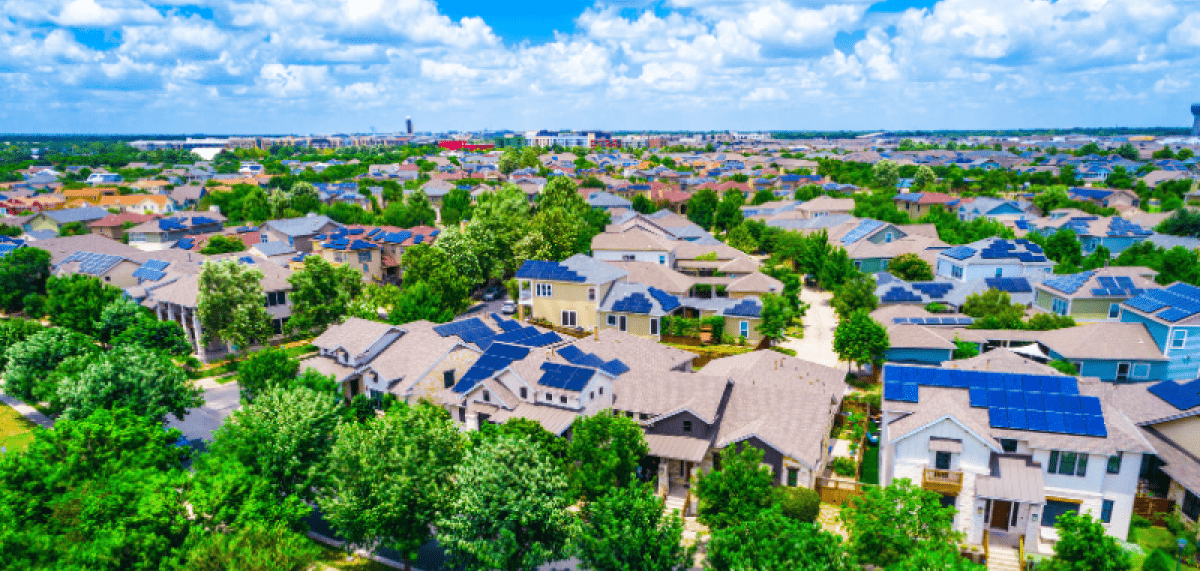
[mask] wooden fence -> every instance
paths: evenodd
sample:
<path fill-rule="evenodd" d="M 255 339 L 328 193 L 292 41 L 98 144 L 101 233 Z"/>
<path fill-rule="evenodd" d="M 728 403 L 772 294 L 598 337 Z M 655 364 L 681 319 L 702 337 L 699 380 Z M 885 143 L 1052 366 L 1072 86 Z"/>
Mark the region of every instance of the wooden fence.
<path fill-rule="evenodd" d="M 1151 521 L 1152 525 L 1166 525 L 1162 517 L 1168 514 L 1174 513 L 1175 507 L 1175 502 L 1164 498 L 1158 498 L 1146 496 L 1137 496 L 1134 501 L 1133 508 L 1134 513 Z"/>
<path fill-rule="evenodd" d="M 843 505 L 850 500 L 863 494 L 866 488 L 872 486 L 872 484 L 842 480 L 830 478 L 818 477 L 816 481 L 816 490 L 820 496 L 821 502 L 836 505 Z"/>

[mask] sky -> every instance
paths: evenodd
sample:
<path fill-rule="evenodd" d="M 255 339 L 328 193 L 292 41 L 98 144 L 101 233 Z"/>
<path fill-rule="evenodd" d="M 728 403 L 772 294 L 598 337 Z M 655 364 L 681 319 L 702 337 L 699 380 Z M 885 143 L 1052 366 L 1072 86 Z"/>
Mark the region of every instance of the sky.
<path fill-rule="evenodd" d="M 653 130 L 869 130 L 1190 126 L 1189 104 L 1200 101 L 1200 0 L 532 0 L 513 2 L 461 0 L 0 0 L 0 132 L 53 133 L 272 133 L 395 132 L 410 115 L 418 131 L 564 129 Z"/>

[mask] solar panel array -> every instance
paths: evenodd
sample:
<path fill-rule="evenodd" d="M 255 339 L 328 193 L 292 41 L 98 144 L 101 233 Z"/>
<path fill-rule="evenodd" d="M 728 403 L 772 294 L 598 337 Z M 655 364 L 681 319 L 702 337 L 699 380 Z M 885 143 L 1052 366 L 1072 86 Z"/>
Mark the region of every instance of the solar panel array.
<path fill-rule="evenodd" d="M 975 255 L 976 250 L 967 246 L 957 246 L 941 252 L 945 255 L 951 258 L 959 260 L 964 260 Z"/>
<path fill-rule="evenodd" d="M 524 359 L 532 349 L 523 347 L 501 343 L 493 343 L 452 388 L 455 393 L 464 393 L 472 389 L 479 382 L 491 377 L 498 371 L 508 366 L 514 361 Z"/>
<path fill-rule="evenodd" d="M 516 273 L 516 277 L 530 279 L 538 279 L 558 281 L 582 282 L 586 279 L 559 262 L 535 260 L 527 260 Z"/>
<path fill-rule="evenodd" d="M 180 230 L 186 230 L 186 226 L 178 219 L 174 218 L 164 218 L 157 221 L 161 230 L 167 231 Z"/>
<path fill-rule="evenodd" d="M 1178 383 L 1174 381 L 1165 381 L 1152 386 L 1147 390 L 1181 411 L 1200 406 L 1200 378 L 1184 383 Z"/>
<path fill-rule="evenodd" d="M 1067 294 L 1073 294 L 1077 291 L 1089 280 L 1095 275 L 1095 271 L 1086 271 L 1080 273 L 1056 277 L 1042 281 L 1043 285 Z"/>
<path fill-rule="evenodd" d="M 388 233 L 383 233 L 378 236 L 379 241 L 389 243 L 393 243 L 397 244 L 402 243 L 412 237 L 412 232 L 405 230 L 400 232 Z"/>
<path fill-rule="evenodd" d="M 23 244 L 15 243 L 0 243 L 0 258 L 10 253 L 23 246 Z"/>
<path fill-rule="evenodd" d="M 1092 295 L 1097 296 L 1113 297 L 1117 296 L 1130 297 L 1139 295 L 1145 291 L 1136 287 L 1130 277 L 1101 277 L 1097 279 L 1099 287 L 1090 289 Z"/>
<path fill-rule="evenodd" d="M 617 312 L 636 313 L 648 314 L 653 308 L 649 299 L 643 294 L 638 292 L 634 292 L 615 302 L 612 307 L 612 311 Z"/>
<path fill-rule="evenodd" d="M 79 262 L 79 272 L 95 276 L 101 275 L 125 259 L 121 256 L 83 252 L 75 252 L 63 260 L 63 263 L 70 262 Z"/>
<path fill-rule="evenodd" d="M 1003 240 L 995 240 L 980 252 L 981 259 L 1008 259 L 1015 258 L 1023 262 L 1045 262 L 1047 258 L 1039 252 L 1032 251 L 1033 244 L 1021 244 L 1026 248 L 1022 249 L 1017 248 L 1017 244 L 1011 241 Z"/>
<path fill-rule="evenodd" d="M 498 325 L 503 331 L 507 332 L 521 329 L 522 327 L 519 323 L 514 320 L 504 318 L 498 314 L 493 312 L 489 315 L 496 321 Z"/>
<path fill-rule="evenodd" d="M 615 377 L 629 371 L 629 367 L 617 358 L 606 362 L 594 354 L 585 352 L 571 344 L 558 349 L 557 353 L 569 362 L 576 365 L 601 369 Z"/>
<path fill-rule="evenodd" d="M 760 317 L 761 313 L 761 306 L 755 300 L 747 299 L 725 310 L 725 314 L 730 316 L 751 317 Z"/>
<path fill-rule="evenodd" d="M 914 283 L 910 284 L 913 288 L 918 290 L 931 298 L 940 299 L 953 288 L 953 284 L 937 282 L 923 282 L 921 283 Z"/>
<path fill-rule="evenodd" d="M 681 305 L 678 299 L 674 296 L 658 288 L 651 287 L 647 289 L 652 296 L 658 301 L 664 312 L 669 312 L 675 309 Z"/>
<path fill-rule="evenodd" d="M 1161 319 L 1173 323 L 1200 313 L 1200 288 L 1182 283 L 1176 283 L 1166 288 L 1145 290 L 1140 296 L 1124 301 L 1126 305 L 1147 313 L 1153 313 Z"/>
<path fill-rule="evenodd" d="M 177 241 L 175 246 L 178 248 L 188 250 L 192 249 L 195 245 L 195 240 L 192 238 L 184 238 Z"/>
<path fill-rule="evenodd" d="M 841 238 L 841 242 L 848 245 L 857 242 L 872 232 L 884 226 L 883 222 L 871 219 L 863 219 L 858 226 Z"/>
<path fill-rule="evenodd" d="M 1119 217 L 1115 217 L 1110 220 L 1109 229 L 1107 233 L 1108 236 L 1148 236 L 1153 233 L 1137 224 Z"/>
<path fill-rule="evenodd" d="M 245 264 L 255 264 L 256 262 L 254 258 L 250 256 L 243 256 L 238 258 L 238 261 Z"/>
<path fill-rule="evenodd" d="M 435 326 L 433 330 L 441 336 L 445 337 L 453 335 L 460 337 L 464 341 L 470 343 L 475 343 L 481 339 L 485 339 L 495 336 L 495 332 L 482 321 L 477 318 L 470 318 L 464 320 L 456 321 Z"/>
<path fill-rule="evenodd" d="M 966 317 L 898 317 L 893 319 L 893 322 L 897 324 L 937 325 L 952 325 L 957 326 L 966 325 L 970 325 L 974 323 L 974 319 Z"/>
<path fill-rule="evenodd" d="M 577 392 L 582 391 L 595 374 L 593 369 L 554 363 L 543 363 L 540 368 L 544 371 L 537 384 L 550 387 Z"/>
<path fill-rule="evenodd" d="M 884 399 L 919 403 L 919 386 L 968 389 L 971 408 L 987 408 L 990 425 L 994 428 L 1068 434 L 1084 436 L 1107 437 L 1107 432 L 1099 397 L 1079 395 L 1076 378 L 1068 377 L 913 367 L 890 365 L 885 367 Z"/>
<path fill-rule="evenodd" d="M 1019 278 L 986 278 L 985 283 L 988 288 L 1013 293 L 1019 293 L 1032 292 L 1032 286 L 1026 278 L 1021 277 Z"/>
<path fill-rule="evenodd" d="M 504 320 L 513 325 L 501 324 L 505 332 L 498 334 L 477 317 L 439 325 L 433 328 L 436 333 L 443 337 L 455 335 L 467 343 L 472 343 L 485 350 L 495 343 L 518 345 L 528 347 L 541 347 L 561 342 L 562 338 L 554 332 L 541 333 L 535 326 L 522 326 L 514 321 Z"/>
<path fill-rule="evenodd" d="M 882 296 L 881 301 L 891 303 L 914 302 L 919 302 L 924 301 L 922 297 L 906 289 L 902 286 L 895 286 L 890 289 Z"/>

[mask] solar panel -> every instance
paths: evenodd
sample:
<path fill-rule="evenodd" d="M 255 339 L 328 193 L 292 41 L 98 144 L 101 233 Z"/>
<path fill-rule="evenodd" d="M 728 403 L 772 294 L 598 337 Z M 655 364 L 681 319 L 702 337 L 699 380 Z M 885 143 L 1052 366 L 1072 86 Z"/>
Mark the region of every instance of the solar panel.
<path fill-rule="evenodd" d="M 919 392 L 918 385 L 914 383 L 905 383 L 901 385 L 902 391 L 902 400 L 908 402 L 919 402 Z"/>
<path fill-rule="evenodd" d="M 1004 391 L 1000 390 L 987 390 L 987 406 L 991 408 L 1004 408 L 1006 405 L 1006 395 Z"/>
<path fill-rule="evenodd" d="M 132 276 L 141 280 L 158 281 L 167 275 L 163 272 L 151 269 L 144 266 L 139 268 L 132 273 Z"/>
<path fill-rule="evenodd" d="M 971 257 L 976 253 L 975 249 L 965 246 L 957 246 L 941 252 L 948 257 L 959 260 L 964 260 Z"/>
<path fill-rule="evenodd" d="M 1055 411 L 1047 411 L 1045 414 L 1045 418 L 1048 432 L 1063 433 L 1067 432 L 1067 428 L 1063 413 Z"/>
<path fill-rule="evenodd" d="M 165 269 L 169 266 L 169 262 L 162 261 L 153 259 L 149 259 L 141 266 L 144 268 L 148 268 L 154 270 L 161 271 Z"/>
<path fill-rule="evenodd" d="M 999 428 L 1009 428 L 1007 415 L 1008 409 L 998 407 L 989 408 L 989 423 L 992 427 Z"/>
<path fill-rule="evenodd" d="M 1040 431 L 1046 431 L 1048 425 L 1045 411 L 1030 409 L 1025 411 L 1025 414 L 1027 430 Z"/>
<path fill-rule="evenodd" d="M 647 289 L 652 296 L 658 301 L 664 312 L 669 312 L 675 309 L 681 305 L 678 299 L 674 296 L 657 288 L 651 287 Z"/>
<path fill-rule="evenodd" d="M 1007 420 L 1009 428 L 1017 430 L 1028 430 L 1028 426 L 1026 414 L 1026 410 L 1022 408 L 1017 408 L 1009 407 L 1007 410 Z"/>
<path fill-rule="evenodd" d="M 988 406 L 988 392 L 985 388 L 969 388 L 970 407 L 985 408 Z"/>
<path fill-rule="evenodd" d="M 1090 436 L 1105 437 L 1107 436 L 1107 432 L 1103 417 L 1099 416 L 1084 416 L 1085 426 L 1085 433 Z"/>
<path fill-rule="evenodd" d="M 755 300 L 747 299 L 725 310 L 725 315 L 748 317 L 760 317 L 761 306 Z"/>
<path fill-rule="evenodd" d="M 1200 378 L 1184 383 L 1178 383 L 1174 381 L 1165 381 L 1149 387 L 1150 392 L 1181 411 L 1186 410 L 1200 406 Z"/>
<path fill-rule="evenodd" d="M 1134 283 L 1130 277 L 1125 277 L 1124 276 L 1115 278 L 1116 287 L 1122 289 L 1134 289 L 1135 287 Z"/>
<path fill-rule="evenodd" d="M 1170 308 L 1157 314 L 1157 317 L 1169 322 L 1176 322 L 1182 319 L 1189 317 L 1192 313 L 1179 308 Z"/>

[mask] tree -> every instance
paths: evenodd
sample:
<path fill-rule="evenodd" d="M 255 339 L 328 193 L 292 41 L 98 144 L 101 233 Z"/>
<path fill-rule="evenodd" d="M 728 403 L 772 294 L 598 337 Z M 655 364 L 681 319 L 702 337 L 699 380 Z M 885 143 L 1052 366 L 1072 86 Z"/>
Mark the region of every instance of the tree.
<path fill-rule="evenodd" d="M 901 561 L 917 550 L 922 543 L 938 544 L 956 543 L 961 535 L 952 530 L 955 508 L 941 506 L 940 495 L 913 485 L 909 479 L 897 479 L 891 485 L 884 487 L 868 487 L 865 492 L 843 509 L 840 518 L 847 528 L 849 549 L 861 562 L 886 567 Z"/>
<path fill-rule="evenodd" d="M 162 422 L 169 413 L 181 420 L 188 410 L 203 405 L 202 390 L 194 386 L 188 375 L 168 357 L 136 345 L 122 345 L 97 356 L 87 355 L 72 357 L 59 366 L 64 373 L 57 389 L 56 408 L 64 411 L 64 418 L 83 418 L 101 409 L 125 409 L 137 415 Z"/>
<path fill-rule="evenodd" d="M 322 331 L 330 325 L 338 322 L 347 315 L 352 301 L 361 295 L 363 287 L 362 276 L 351 266 L 347 264 L 335 266 L 319 256 L 310 256 L 305 261 L 304 268 L 288 277 L 288 281 L 292 287 L 291 296 L 293 304 L 289 326 L 301 331 Z"/>
<path fill-rule="evenodd" d="M 476 253 L 483 276 L 497 278 L 513 274 L 522 262 L 513 253 L 514 246 L 524 235 L 529 222 L 530 206 L 524 191 L 512 184 L 506 184 L 493 192 L 485 192 L 480 196 L 474 213 L 465 233 L 470 242 L 478 246 Z"/>
<path fill-rule="evenodd" d="M 248 403 L 254 402 L 258 396 L 264 394 L 273 388 L 289 386 L 294 383 L 298 373 L 300 365 L 298 361 L 290 357 L 285 350 L 272 347 L 267 347 L 248 356 L 238 367 L 237 377 L 241 398 Z"/>
<path fill-rule="evenodd" d="M 37 321 L 16 318 L 5 320 L 0 320 L 0 375 L 7 368 L 7 353 L 10 348 L 44 329 L 42 325 Z"/>
<path fill-rule="evenodd" d="M 131 299 L 126 297 L 120 297 L 106 305 L 101 312 L 99 320 L 94 327 L 97 337 L 101 342 L 110 343 L 116 337 L 135 325 L 145 317 L 145 311 L 135 302 Z"/>
<path fill-rule="evenodd" d="M 714 191 L 708 188 L 702 188 L 691 195 L 687 204 L 687 215 L 688 219 L 705 229 L 710 229 L 713 225 L 714 219 L 720 200 Z"/>
<path fill-rule="evenodd" d="M 383 416 L 361 423 L 345 424 L 338 429 L 337 439 L 329 455 L 329 483 L 322 488 L 319 503 L 330 522 L 350 543 L 362 545 L 378 542 L 403 554 L 408 562 L 416 558 L 418 548 L 430 538 L 430 528 L 438 514 L 449 509 L 455 493 L 455 468 L 461 464 L 465 439 L 443 410 L 428 404 L 413 406 L 400 404 L 393 407 Z"/>
<path fill-rule="evenodd" d="M 571 480 L 573 493 L 587 501 L 594 501 L 616 488 L 626 488 L 634 480 L 638 464 L 649 451 L 641 427 L 629 417 L 614 415 L 609 411 L 578 418 L 573 425 L 568 457 L 572 465 Z"/>
<path fill-rule="evenodd" d="M 112 339 L 112 344 L 116 346 L 123 345 L 135 345 L 167 355 L 178 356 L 185 356 L 192 352 L 193 346 L 178 323 L 173 321 L 159 321 L 151 317 L 143 315 L 141 319 Z"/>
<path fill-rule="evenodd" d="M 772 488 L 774 477 L 770 471 L 762 465 L 763 451 L 753 446 L 740 444 L 741 451 L 737 450 L 738 445 L 728 447 L 720 453 L 720 468 L 703 473 L 696 484 L 696 494 L 699 501 L 699 521 L 715 530 L 730 527 L 752 519 L 771 506 L 774 498 Z"/>
<path fill-rule="evenodd" d="M 888 567 L 888 571 L 928 571 L 932 570 L 945 571 L 985 571 L 988 567 L 973 562 L 963 557 L 957 550 L 955 545 L 929 542 L 922 542 L 916 546 L 914 550 L 896 564 Z"/>
<path fill-rule="evenodd" d="M 443 197 L 441 212 L 441 222 L 443 226 L 450 227 L 458 226 L 462 220 L 466 220 L 470 218 L 472 205 L 470 192 L 467 188 L 456 187 Z"/>
<path fill-rule="evenodd" d="M 726 237 L 726 241 L 728 245 L 748 254 L 753 254 L 759 251 L 760 247 L 759 244 L 752 234 L 745 221 L 729 231 Z"/>
<path fill-rule="evenodd" d="M 913 183 L 913 188 L 920 190 L 924 190 L 936 183 L 937 177 L 936 175 L 930 167 L 926 165 L 921 165 L 916 172 Z"/>
<path fill-rule="evenodd" d="M 1093 520 L 1090 514 L 1079 515 L 1072 513 L 1067 513 L 1058 517 L 1055 526 L 1059 533 L 1060 540 L 1055 544 L 1055 554 L 1053 558 L 1039 566 L 1051 571 L 1073 571 L 1086 569 L 1092 571 L 1127 571 L 1133 568 L 1132 555 L 1118 544 L 1114 538 L 1108 535 L 1100 522 Z"/>
<path fill-rule="evenodd" d="M 426 193 L 419 189 L 409 194 L 405 197 L 404 204 L 403 215 L 398 222 L 389 222 L 395 225 L 406 228 L 410 227 L 423 225 L 427 226 L 435 224 L 436 218 L 436 214 Z"/>
<path fill-rule="evenodd" d="M 728 230 L 735 227 L 742 222 L 744 217 L 741 211 L 741 206 L 745 204 L 745 198 L 741 190 L 731 189 L 725 191 L 720 202 L 718 204 L 713 217 L 713 230 Z"/>
<path fill-rule="evenodd" d="M 638 193 L 631 200 L 633 210 L 642 214 L 649 214 L 654 212 L 657 210 L 656 206 L 652 200 L 642 193 Z"/>
<path fill-rule="evenodd" d="M 780 486 L 775 488 L 776 500 L 780 507 L 782 515 L 802 523 L 815 523 L 820 511 L 820 495 L 815 491 L 809 488 Z"/>
<path fill-rule="evenodd" d="M 860 309 L 851 314 L 849 318 L 840 320 L 834 332 L 834 349 L 840 359 L 861 366 L 866 363 L 877 364 L 882 362 L 890 345 L 887 329 L 871 317 L 866 310 Z"/>
<path fill-rule="evenodd" d="M 112 302 L 122 297 L 124 293 L 121 289 L 105 284 L 96 278 L 82 274 L 73 274 L 63 277 L 52 276 L 47 282 L 46 287 L 47 294 L 46 312 L 51 322 L 56 325 L 94 336 L 97 332 L 97 324 L 101 319 L 104 309 Z"/>
<path fill-rule="evenodd" d="M 952 359 L 967 359 L 975 357 L 979 355 L 979 347 L 977 343 L 961 340 L 956 337 L 953 341 L 955 348 L 953 352 Z"/>
<path fill-rule="evenodd" d="M 887 270 L 893 275 L 903 280 L 913 282 L 932 281 L 934 277 L 932 269 L 927 262 L 914 253 L 905 253 L 897 256 L 891 260 L 888 264 Z"/>
<path fill-rule="evenodd" d="M 38 332 L 11 346 L 6 353 L 8 363 L 4 377 L 4 393 L 29 403 L 36 403 L 50 400 L 56 396 L 58 378 L 52 374 L 62 362 L 69 358 L 83 355 L 92 356 L 99 352 L 94 340 L 87 336 L 64 328 L 49 328 Z"/>
<path fill-rule="evenodd" d="M 251 344 L 266 340 L 272 335 L 271 318 L 264 305 L 265 297 L 261 281 L 263 277 L 262 271 L 250 264 L 244 264 L 234 259 L 226 259 L 221 261 L 206 260 L 200 268 L 197 310 L 205 344 L 219 341 L 229 344 L 234 351 L 245 352 Z"/>
<path fill-rule="evenodd" d="M 873 311 L 878 307 L 879 301 L 875 293 L 876 284 L 875 279 L 871 276 L 860 274 L 842 283 L 841 287 L 835 289 L 832 305 L 840 319 L 846 319 L 856 311 L 863 310 L 869 312 Z"/>
<path fill-rule="evenodd" d="M 241 214 L 244 219 L 258 223 L 268 220 L 271 215 L 271 211 L 270 200 L 262 188 L 255 186 L 246 194 L 242 200 L 241 209 Z"/>
<path fill-rule="evenodd" d="M 786 335 L 787 329 L 797 314 L 789 302 L 781 295 L 766 293 L 761 296 L 762 308 L 760 315 L 760 322 L 754 327 L 762 336 L 773 341 L 781 341 Z"/>
<path fill-rule="evenodd" d="M 1071 202 L 1064 186 L 1053 186 L 1045 190 L 1033 198 L 1034 205 L 1045 215 L 1051 211 L 1063 207 Z M 1064 171 L 1070 166 L 1063 166 Z"/>
<path fill-rule="evenodd" d="M 193 571 L 306 571 L 313 566 L 320 554 L 320 548 L 305 535 L 278 525 L 251 522 L 245 525 L 223 531 L 200 533 L 189 539 L 180 569 Z"/>
<path fill-rule="evenodd" d="M 991 322 L 988 328 L 1011 329 L 1021 329 L 1021 320 L 1024 314 L 1024 306 L 1012 302 L 1010 293 L 994 289 L 988 289 L 987 291 L 969 295 L 966 299 L 961 309 L 963 314 L 977 319 L 976 324 L 983 318 Z"/>
<path fill-rule="evenodd" d="M 883 190 L 887 190 L 894 191 L 899 183 L 899 166 L 895 162 L 888 160 L 881 160 L 875 164 L 872 170 L 872 174 L 875 188 Z"/>
<path fill-rule="evenodd" d="M 506 175 L 520 168 L 521 157 L 518 150 L 514 148 L 510 148 L 502 154 L 497 163 L 497 167 L 500 172 Z"/>
<path fill-rule="evenodd" d="M 508 571 L 530 569 L 565 556 L 574 525 L 569 511 L 568 481 L 542 448 L 507 436 L 485 441 L 468 452 L 455 471 L 456 495 L 449 508 L 443 511 L 436 524 L 438 541 L 450 551 L 452 561 L 472 571 L 497 569 Z"/>
<path fill-rule="evenodd" d="M 816 276 L 820 287 L 827 290 L 835 290 L 850 279 L 862 273 L 854 266 L 845 249 L 840 247 L 833 247 L 826 250 L 826 257 L 820 264 L 820 268 Z"/>
<path fill-rule="evenodd" d="M 23 307 L 23 300 L 27 295 L 36 294 L 46 295 L 46 283 L 50 275 L 50 252 L 41 249 L 30 247 L 21 247 L 0 258 L 0 282 L 6 285 L 0 289 L 0 304 L 6 312 L 20 311 Z"/>
<path fill-rule="evenodd" d="M 762 188 L 757 191 L 752 198 L 751 203 L 753 205 L 759 205 L 776 200 L 774 193 L 769 188 Z"/>
<path fill-rule="evenodd" d="M 852 571 L 860 569 L 846 553 L 838 536 L 821 530 L 817 525 L 788 518 L 776 508 L 764 511 L 749 519 L 726 528 L 713 530 L 704 569 L 712 571 L 790 571 L 795 570 Z"/>
<path fill-rule="evenodd" d="M 658 498 L 648 486 L 639 484 L 614 490 L 584 507 L 584 518 L 578 538 L 578 553 L 583 569 L 602 571 L 684 571 L 692 567 L 692 550 L 682 545 L 683 520 L 681 516 L 664 514 L 663 499 Z"/>
<path fill-rule="evenodd" d="M 1080 266 L 1082 259 L 1081 246 L 1074 231 L 1068 228 L 1060 228 L 1045 241 L 1044 250 L 1046 257 L 1065 265 L 1074 266 Z"/>
<path fill-rule="evenodd" d="M 246 249 L 245 243 L 239 239 L 218 234 L 209 238 L 205 245 L 198 253 L 205 255 L 215 255 L 219 254 L 240 252 Z"/>
<path fill-rule="evenodd" d="M 311 183 L 304 181 L 298 181 L 292 185 L 290 190 L 291 200 L 291 208 L 302 214 L 319 211 L 321 204 L 320 198 L 316 189 Z"/>
<path fill-rule="evenodd" d="M 406 287 L 402 296 L 398 303 L 397 311 L 423 315 L 438 315 L 449 313 L 451 317 L 467 307 L 471 282 L 465 277 L 459 274 L 450 260 L 448 253 L 443 249 L 427 245 L 416 245 L 408 248 L 401 261 L 404 272 L 403 277 Z M 425 307 L 413 306 L 417 302 L 429 304 Z M 421 284 L 425 284 L 427 288 L 417 289 Z"/>

